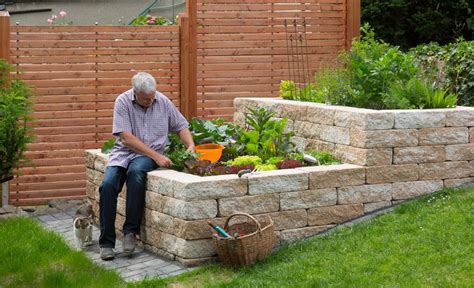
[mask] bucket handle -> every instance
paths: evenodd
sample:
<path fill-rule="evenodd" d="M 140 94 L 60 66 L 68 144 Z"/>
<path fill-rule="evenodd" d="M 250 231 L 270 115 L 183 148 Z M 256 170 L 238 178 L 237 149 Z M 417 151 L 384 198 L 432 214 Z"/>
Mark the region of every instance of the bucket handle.
<path fill-rule="evenodd" d="M 256 225 L 257 226 L 257 230 L 260 234 L 261 232 L 261 225 L 252 215 L 242 212 L 237 212 L 232 214 L 227 218 L 227 219 L 224 226 L 225 228 L 223 229 L 227 230 L 228 229 L 228 225 L 231 219 L 232 218 L 236 216 L 246 216 L 246 217 L 251 219 Z"/>

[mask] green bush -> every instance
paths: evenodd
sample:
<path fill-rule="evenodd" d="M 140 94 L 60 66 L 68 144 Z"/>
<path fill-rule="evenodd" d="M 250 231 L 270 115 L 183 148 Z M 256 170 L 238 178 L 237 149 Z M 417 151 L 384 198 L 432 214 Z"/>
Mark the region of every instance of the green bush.
<path fill-rule="evenodd" d="M 342 68 L 334 68 L 323 71 L 316 75 L 316 85 L 312 94 L 318 97 L 312 97 L 309 101 L 329 103 L 330 104 L 373 109 L 420 109 L 453 107 L 456 103 L 457 99 L 455 94 L 459 91 L 452 91 L 441 86 L 431 84 L 433 78 L 437 71 L 432 71 L 416 60 L 414 53 L 405 53 L 398 48 L 376 39 L 373 31 L 367 24 L 361 28 L 361 39 L 353 42 L 351 51 L 341 53 L 340 58 Z M 295 97 L 283 89 L 292 85 L 287 84 L 280 87 L 280 94 L 286 95 L 286 99 L 304 100 L 300 97 Z"/>
<path fill-rule="evenodd" d="M 4 179 L 15 174 L 18 167 L 21 161 L 26 159 L 23 154 L 27 148 L 27 144 L 33 142 L 33 137 L 31 134 L 31 127 L 29 124 L 32 119 L 30 114 L 33 110 L 32 93 L 28 86 L 22 80 L 14 79 L 8 82 L 8 76 L 12 67 L 2 60 L 0 60 L 0 153 L 0 180 Z"/>
<path fill-rule="evenodd" d="M 474 41 L 464 41 L 461 39 L 454 43 L 440 47 L 437 43 L 431 43 L 428 45 L 421 45 L 411 50 L 416 57 L 424 71 L 425 75 L 439 87 L 448 91 L 451 93 L 458 94 L 458 105 L 467 106 L 474 106 Z"/>
<path fill-rule="evenodd" d="M 474 0 L 468 0 L 451 1 L 439 0 L 432 0 L 428 1 L 416 0 L 361 0 L 361 19 L 363 23 L 368 23 L 373 27 L 379 38 L 391 44 L 400 46 L 404 49 L 411 48 L 423 43 L 428 43 L 434 41 L 443 44 L 449 43 L 460 37 L 470 40 L 473 40 L 474 24 Z"/>

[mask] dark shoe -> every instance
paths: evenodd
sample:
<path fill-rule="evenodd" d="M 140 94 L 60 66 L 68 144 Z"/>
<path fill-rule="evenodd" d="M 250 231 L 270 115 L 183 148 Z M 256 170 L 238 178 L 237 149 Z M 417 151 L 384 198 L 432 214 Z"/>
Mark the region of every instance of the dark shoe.
<path fill-rule="evenodd" d="M 123 252 L 127 254 L 133 253 L 135 249 L 136 244 L 135 241 L 135 236 L 133 233 L 129 233 L 127 234 L 126 234 L 123 240 Z"/>
<path fill-rule="evenodd" d="M 112 248 L 105 247 L 101 247 L 100 250 L 100 258 L 103 260 L 112 260 L 115 256 L 115 254 Z"/>

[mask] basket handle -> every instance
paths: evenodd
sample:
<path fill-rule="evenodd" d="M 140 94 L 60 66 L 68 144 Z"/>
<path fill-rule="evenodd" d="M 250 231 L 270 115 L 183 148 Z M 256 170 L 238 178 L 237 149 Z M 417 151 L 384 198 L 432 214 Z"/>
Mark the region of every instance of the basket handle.
<path fill-rule="evenodd" d="M 228 225 L 231 219 L 232 218 L 236 216 L 246 216 L 246 217 L 251 219 L 256 225 L 257 227 L 257 231 L 260 232 L 261 232 L 261 226 L 259 222 L 251 215 L 243 212 L 238 212 L 231 214 L 227 219 L 224 226 L 226 231 L 228 229 Z"/>

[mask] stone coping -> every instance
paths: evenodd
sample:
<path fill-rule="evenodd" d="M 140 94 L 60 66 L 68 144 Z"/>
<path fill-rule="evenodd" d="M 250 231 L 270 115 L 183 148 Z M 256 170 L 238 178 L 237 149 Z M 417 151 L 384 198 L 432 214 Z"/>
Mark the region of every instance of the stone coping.
<path fill-rule="evenodd" d="M 305 121 L 334 126 L 352 128 L 357 128 L 365 130 L 394 129 L 410 129 L 425 128 L 448 127 L 457 127 L 474 126 L 474 107 L 469 107 L 459 106 L 455 108 L 433 109 L 388 110 L 376 110 L 343 106 L 331 105 L 320 103 L 286 100 L 279 98 L 234 98 L 234 107 L 237 111 L 242 107 L 265 107 L 276 112 L 278 117 L 286 117 L 293 120 Z M 284 106 L 284 109 L 279 109 L 279 106 Z"/>

